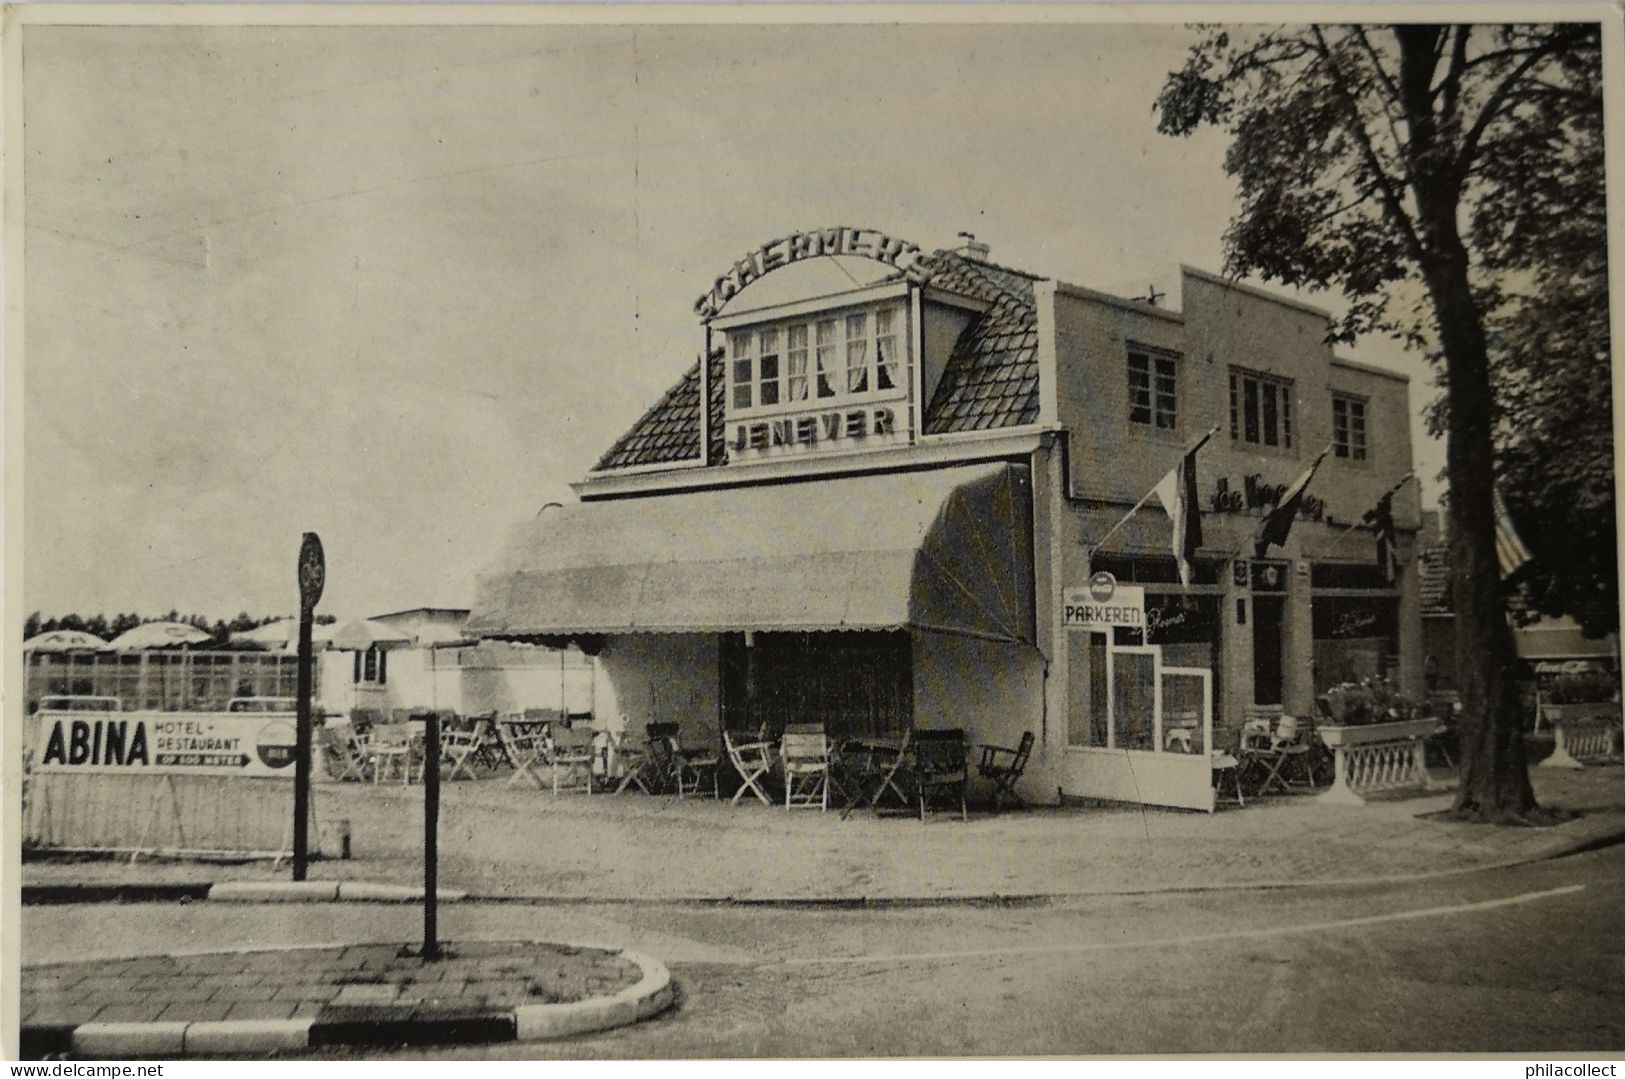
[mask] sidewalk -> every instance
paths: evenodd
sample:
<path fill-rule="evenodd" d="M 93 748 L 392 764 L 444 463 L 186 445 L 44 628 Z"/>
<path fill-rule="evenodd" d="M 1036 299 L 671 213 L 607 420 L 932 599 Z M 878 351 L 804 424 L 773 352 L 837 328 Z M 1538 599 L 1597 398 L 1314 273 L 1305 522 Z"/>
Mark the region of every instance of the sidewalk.
<path fill-rule="evenodd" d="M 622 902 L 703 901 L 918 901 L 1312 884 L 1458 872 L 1544 858 L 1625 835 L 1625 771 L 1615 764 L 1576 772 L 1534 767 L 1531 775 L 1540 804 L 1579 812 L 1578 819 L 1549 828 L 1505 828 L 1424 819 L 1450 806 L 1450 794 L 1414 796 L 1350 807 L 1324 805 L 1312 794 L 1281 796 L 1210 814 L 1129 806 L 1043 807 L 1007 813 L 933 814 L 924 825 L 915 816 L 840 815 L 692 798 L 565 794 L 509 786 L 501 776 L 442 787 L 440 887 L 476 898 L 589 899 Z M 422 788 L 323 783 L 317 787 L 318 817 L 351 820 L 354 859 L 315 862 L 312 880 L 421 886 Z M 124 860 L 36 861 L 23 865 L 23 885 L 208 885 L 215 882 L 289 881 L 288 868 L 273 871 L 267 863 L 215 864 Z"/>
<path fill-rule="evenodd" d="M 67 1052 L 79 1057 L 247 1056 L 333 1045 L 366 1046 L 553 1038 L 624 1025 L 663 1010 L 674 998 L 669 975 L 659 961 L 615 949 L 536 942 L 452 942 L 441 960 L 428 964 L 390 944 L 166 956 L 24 967 L 21 973 L 21 1053 L 26 1059 Z"/>

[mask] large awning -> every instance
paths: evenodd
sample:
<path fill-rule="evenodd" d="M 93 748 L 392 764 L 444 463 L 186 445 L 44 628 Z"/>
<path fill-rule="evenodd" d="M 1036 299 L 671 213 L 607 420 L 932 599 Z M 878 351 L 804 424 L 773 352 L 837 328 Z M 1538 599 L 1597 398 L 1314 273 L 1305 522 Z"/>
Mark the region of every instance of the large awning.
<path fill-rule="evenodd" d="M 1033 640 L 1031 481 L 1024 465 L 997 464 L 600 501 L 547 509 L 519 529 L 495 563 L 480 576 L 468 629 L 484 637 L 517 638 L 660 632 L 891 630 L 910 628 L 1010 641 Z"/>

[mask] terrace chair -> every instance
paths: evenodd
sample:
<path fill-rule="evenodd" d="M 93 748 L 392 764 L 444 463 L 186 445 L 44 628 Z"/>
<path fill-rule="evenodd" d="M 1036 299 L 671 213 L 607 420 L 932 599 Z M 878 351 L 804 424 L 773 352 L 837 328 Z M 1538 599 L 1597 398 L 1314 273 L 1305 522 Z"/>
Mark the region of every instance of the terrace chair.
<path fill-rule="evenodd" d="M 321 728 L 320 745 L 322 760 L 330 778 L 340 782 L 352 780 L 364 783 L 369 778 L 367 748 L 356 736 L 353 729 L 344 724 L 326 724 Z"/>
<path fill-rule="evenodd" d="M 1305 730 L 1300 730 L 1298 718 L 1284 714 L 1279 716 L 1269 747 L 1271 767 L 1262 790 L 1266 791 L 1274 786 L 1285 792 L 1289 792 L 1294 782 L 1314 788 L 1316 784 L 1310 762 L 1311 745 Z M 1294 770 L 1299 778 L 1293 779 Z"/>
<path fill-rule="evenodd" d="M 397 777 L 404 786 L 413 782 L 413 772 L 416 767 L 420 778 L 423 764 L 422 732 L 405 723 L 378 726 L 374 728 L 369 743 L 368 757 L 375 785 Z"/>
<path fill-rule="evenodd" d="M 913 802 L 903 788 L 910 768 L 912 738 L 915 732 L 905 730 L 900 740 L 895 743 L 875 741 L 868 742 L 868 768 L 873 781 L 874 792 L 869 801 L 870 808 L 878 815 L 881 801 L 889 790 L 897 796 L 905 808 Z"/>
<path fill-rule="evenodd" d="M 921 822 L 925 821 L 927 801 L 933 796 L 946 792 L 951 796 L 957 788 L 962 820 L 968 820 L 967 793 L 969 771 L 963 729 L 916 731 L 914 737 L 913 769 Z"/>
<path fill-rule="evenodd" d="M 479 779 L 472 766 L 483 741 L 485 720 L 475 718 L 463 719 L 450 712 L 442 712 L 440 716 L 441 727 L 440 732 L 439 763 L 444 767 L 450 767 L 445 777 L 447 781 L 455 781 L 461 773 L 471 780 Z"/>
<path fill-rule="evenodd" d="M 640 745 L 633 743 L 624 728 L 611 736 L 611 749 L 620 769 L 620 777 L 614 793 L 619 794 L 634 786 L 646 794 L 656 794 L 661 786 L 656 764 L 647 743 Z"/>
<path fill-rule="evenodd" d="M 649 781 L 658 793 L 670 792 L 676 785 L 680 767 L 677 740 L 679 724 L 672 722 L 646 723 L 645 730 L 645 742 Z"/>
<path fill-rule="evenodd" d="M 787 810 L 796 807 L 817 807 L 822 811 L 827 810 L 829 793 L 829 743 L 821 725 L 791 725 L 786 727 L 780 745 L 780 754 L 785 782 L 785 806 Z"/>
<path fill-rule="evenodd" d="M 561 777 L 580 775 L 582 793 L 591 794 L 593 789 L 593 767 L 596 756 L 596 733 L 591 726 L 583 724 L 571 727 L 557 724 L 550 726 L 548 735 L 550 755 L 550 765 L 553 791 L 555 795 L 561 793 Z"/>
<path fill-rule="evenodd" d="M 772 769 L 774 761 L 772 744 L 764 740 L 752 741 L 739 740 L 734 731 L 724 731 L 724 744 L 731 763 L 744 781 L 729 803 L 736 806 L 747 791 L 753 793 L 764 805 L 771 806 L 772 802 L 758 781 Z"/>
<path fill-rule="evenodd" d="M 709 745 L 703 747 L 683 744 L 680 731 L 673 736 L 672 745 L 674 769 L 673 776 L 679 798 L 699 792 L 706 778 L 710 778 L 713 799 L 719 797 L 719 780 L 720 756 L 714 747 L 714 741 L 708 739 Z"/>
<path fill-rule="evenodd" d="M 994 786 L 991 802 L 994 810 L 998 810 L 1001 800 L 1007 800 L 1015 807 L 1022 808 L 1026 805 L 1014 787 L 1020 780 L 1029 761 L 1036 737 L 1030 730 L 1023 733 L 1016 749 L 993 745 L 983 745 L 977 774 L 991 782 Z"/>
<path fill-rule="evenodd" d="M 514 717 L 508 717 L 498 722 L 497 729 L 503 750 L 514 770 L 509 779 L 510 786 L 526 778 L 539 790 L 545 787 L 537 769 L 550 763 L 548 748 L 548 725 Z"/>

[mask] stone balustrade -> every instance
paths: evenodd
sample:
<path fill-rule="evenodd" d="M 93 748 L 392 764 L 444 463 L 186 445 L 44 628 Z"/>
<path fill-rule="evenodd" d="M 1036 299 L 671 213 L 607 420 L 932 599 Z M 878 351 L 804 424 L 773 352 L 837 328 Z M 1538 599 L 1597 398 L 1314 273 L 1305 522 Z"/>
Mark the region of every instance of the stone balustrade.
<path fill-rule="evenodd" d="M 1364 805 L 1368 794 L 1411 788 L 1427 789 L 1430 785 L 1424 758 L 1425 739 L 1444 730 L 1440 720 L 1430 718 L 1359 726 L 1321 726 L 1316 730 L 1320 739 L 1334 753 L 1334 779 L 1332 787 L 1319 797 L 1332 804 Z"/>

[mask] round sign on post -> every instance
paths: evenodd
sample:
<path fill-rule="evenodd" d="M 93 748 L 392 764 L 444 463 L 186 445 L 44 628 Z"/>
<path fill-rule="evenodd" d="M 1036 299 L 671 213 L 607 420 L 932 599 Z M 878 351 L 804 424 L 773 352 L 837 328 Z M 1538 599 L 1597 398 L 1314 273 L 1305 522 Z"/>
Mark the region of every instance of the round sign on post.
<path fill-rule="evenodd" d="M 298 560 L 298 576 L 302 611 L 307 613 L 312 611 L 321 598 L 325 582 L 325 561 L 322 545 L 316 533 L 304 533 Z"/>
<path fill-rule="evenodd" d="M 1091 597 L 1097 602 L 1104 603 L 1111 599 L 1116 590 L 1117 584 L 1114 575 L 1107 571 L 1099 571 L 1091 575 L 1088 586 Z"/>

